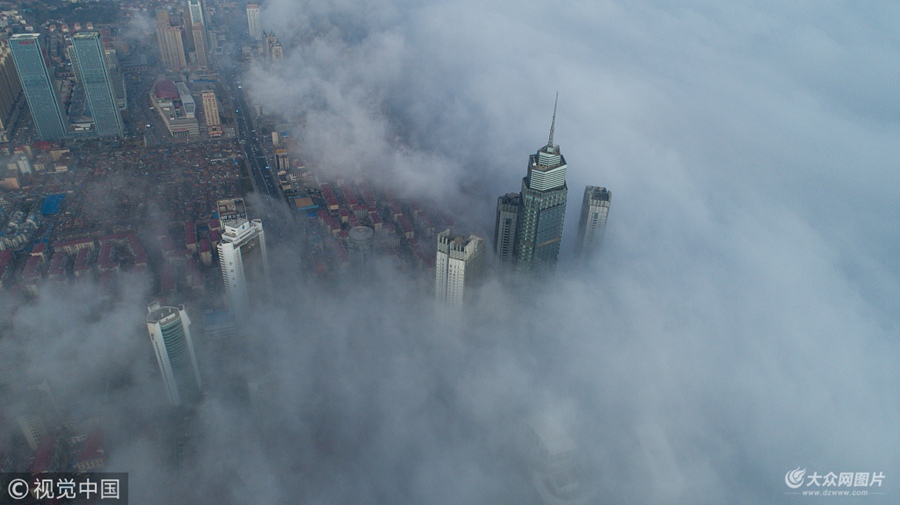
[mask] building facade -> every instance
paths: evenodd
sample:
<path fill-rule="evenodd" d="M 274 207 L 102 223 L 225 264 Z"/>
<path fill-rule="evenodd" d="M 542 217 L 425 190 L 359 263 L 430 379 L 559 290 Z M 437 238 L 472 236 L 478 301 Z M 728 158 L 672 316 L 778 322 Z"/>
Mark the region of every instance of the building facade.
<path fill-rule="evenodd" d="M 587 258 L 600 249 L 605 228 L 611 200 L 611 193 L 606 187 L 586 186 L 581 211 L 578 229 L 578 235 L 575 252 L 577 256 Z"/>
<path fill-rule="evenodd" d="M 157 11 L 157 36 L 161 59 L 170 70 L 178 70 L 185 67 L 187 63 L 186 59 L 182 32 L 180 27 L 172 26 L 168 11 L 161 9 Z"/>
<path fill-rule="evenodd" d="M 175 406 L 197 400 L 201 395 L 201 381 L 190 331 L 191 322 L 183 305 L 178 307 L 168 307 L 155 303 L 148 306 L 147 327 L 162 376 L 170 403 Z"/>
<path fill-rule="evenodd" d="M 222 134 L 221 124 L 218 107 L 218 103 L 215 92 L 208 90 L 202 92 L 202 101 L 208 134 L 212 137 L 220 137 Z"/>
<path fill-rule="evenodd" d="M 123 111 L 127 109 L 127 93 L 124 80 L 124 76 L 119 63 L 116 49 L 105 49 L 104 51 L 106 64 L 109 71 L 111 84 L 114 92 L 116 103 L 119 109 Z"/>
<path fill-rule="evenodd" d="M 497 210 L 495 224 L 494 247 L 495 253 L 499 261 L 509 263 L 515 261 L 515 249 L 517 225 L 518 216 L 521 199 L 520 195 L 516 193 L 510 193 L 498 198 Z"/>
<path fill-rule="evenodd" d="M 529 157 L 526 177 L 523 178 L 516 233 L 517 237 L 515 249 L 517 272 L 523 272 L 554 267 L 558 259 L 564 222 L 567 196 L 566 174 L 567 166 L 558 146 L 553 143 L 555 124 L 556 108 L 555 106 L 548 144 Z"/>
<path fill-rule="evenodd" d="M 249 220 L 241 218 L 230 220 L 222 220 L 222 238 L 218 248 L 220 266 L 229 306 L 235 316 L 240 320 L 241 316 L 246 314 L 250 306 L 250 288 L 264 288 L 267 293 L 271 293 L 269 267 L 263 225 L 260 219 Z"/>
<path fill-rule="evenodd" d="M 348 252 L 351 269 L 358 274 L 362 272 L 368 266 L 374 245 L 375 237 L 375 233 L 372 228 L 365 226 L 356 226 L 350 229 L 348 236 Z"/>
<path fill-rule="evenodd" d="M 484 267 L 484 239 L 473 235 L 468 237 L 452 234 L 449 229 L 438 234 L 435 270 L 436 282 L 435 287 L 436 299 L 439 304 L 451 309 L 461 309 L 465 301 L 467 288 L 471 289 L 472 284 L 481 277 Z"/>
<path fill-rule="evenodd" d="M 17 71 L 36 130 L 41 139 L 51 141 L 64 139 L 67 133 L 66 122 L 59 101 L 59 94 L 46 63 L 45 52 L 40 34 L 32 33 L 12 35 L 9 39 L 9 43 Z"/>
<path fill-rule="evenodd" d="M 71 37 L 74 58 L 73 65 L 77 66 L 77 72 L 85 93 L 85 101 L 94 124 L 94 134 L 99 137 L 120 137 L 124 135 L 124 125 L 118 105 L 110 71 L 107 64 L 107 58 L 98 33 L 94 32 L 80 32 Z"/>
<path fill-rule="evenodd" d="M 247 5 L 246 9 L 248 21 L 248 29 L 250 38 L 254 40 L 259 40 L 262 38 L 262 34 L 260 22 L 260 9 L 258 4 L 254 3 L 251 3 Z"/>
<path fill-rule="evenodd" d="M 0 142 L 8 141 L 8 134 L 14 127 L 18 117 L 21 106 L 22 87 L 15 68 L 15 64 L 8 44 L 0 41 Z"/>
<path fill-rule="evenodd" d="M 189 25 L 192 33 L 193 47 L 195 58 L 195 64 L 199 67 L 204 68 L 208 66 L 208 38 L 207 31 L 204 20 L 202 3 L 198 0 L 188 0 L 188 10 L 190 23 Z"/>

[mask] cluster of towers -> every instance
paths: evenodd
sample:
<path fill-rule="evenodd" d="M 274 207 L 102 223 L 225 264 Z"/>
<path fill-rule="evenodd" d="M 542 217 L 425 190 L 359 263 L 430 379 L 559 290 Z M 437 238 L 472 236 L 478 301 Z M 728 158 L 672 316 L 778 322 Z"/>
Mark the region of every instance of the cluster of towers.
<path fill-rule="evenodd" d="M 554 139 L 556 108 L 555 103 L 548 143 L 529 157 L 526 176 L 522 179 L 521 192 L 509 193 L 498 198 L 493 245 L 498 261 L 513 267 L 518 274 L 530 275 L 553 270 L 558 260 L 563 233 L 568 189 L 566 181 L 567 163 Z M 436 280 L 436 298 L 441 304 L 451 308 L 458 308 L 462 306 L 467 284 L 478 278 L 484 269 L 484 240 L 474 236 L 467 237 L 451 234 L 448 229 L 437 237 Z M 600 248 L 612 194 L 604 187 L 586 186 L 584 194 L 575 253 L 581 259 L 587 259 Z"/>
<path fill-rule="evenodd" d="M 521 193 L 508 193 L 498 198 L 495 224 L 494 247 L 499 262 L 512 264 L 518 273 L 552 269 L 558 260 L 564 225 L 568 189 L 566 181 L 567 163 L 554 139 L 556 108 L 555 103 L 548 143 L 534 154 L 529 156 L 526 175 L 522 180 Z M 582 258 L 587 258 L 600 247 L 610 202 L 611 193 L 605 187 L 587 186 L 585 189 L 575 254 Z"/>
<path fill-rule="evenodd" d="M 260 20 L 260 6 L 256 3 L 249 3 L 246 8 L 248 27 L 248 31 L 250 39 L 261 43 L 261 50 L 266 61 L 275 62 L 283 60 L 284 56 L 283 46 L 272 31 L 268 32 L 262 30 L 262 26 Z"/>
<path fill-rule="evenodd" d="M 163 9 L 158 10 L 156 15 L 157 27 L 157 38 L 161 57 L 167 67 L 173 70 L 178 70 L 189 67 L 206 68 L 209 63 L 209 48 L 215 44 L 215 39 L 210 37 L 204 17 L 204 9 L 200 0 L 187 0 L 187 6 L 183 18 L 183 26 L 173 25 L 167 10 Z"/>
<path fill-rule="evenodd" d="M 69 118 L 61 104 L 53 76 L 48 66 L 42 36 L 36 33 L 15 34 L 9 38 L 9 47 L 21 85 L 39 137 L 43 140 L 57 141 L 71 136 L 118 137 L 124 136 L 124 125 L 120 109 L 124 108 L 124 86 L 116 64 L 115 54 L 104 48 L 98 32 L 79 32 L 71 37 L 68 53 L 73 65 L 78 83 L 84 94 L 84 111 L 73 110 L 71 114 L 85 115 L 87 121 L 74 121 L 81 124 L 88 123 L 88 127 L 70 128 Z"/>
<path fill-rule="evenodd" d="M 248 219 L 243 199 L 229 199 L 217 201 L 217 212 L 222 231 L 221 240 L 217 247 L 220 268 L 231 320 L 239 323 L 249 315 L 259 297 L 255 295 L 263 291 L 271 299 L 272 295 L 265 235 L 261 219 Z M 168 307 L 155 303 L 148 306 L 147 327 L 170 403 L 175 406 L 195 401 L 201 397 L 201 381 L 190 330 L 191 321 L 184 307 Z M 206 325 L 206 334 L 210 336 L 210 327 Z"/>

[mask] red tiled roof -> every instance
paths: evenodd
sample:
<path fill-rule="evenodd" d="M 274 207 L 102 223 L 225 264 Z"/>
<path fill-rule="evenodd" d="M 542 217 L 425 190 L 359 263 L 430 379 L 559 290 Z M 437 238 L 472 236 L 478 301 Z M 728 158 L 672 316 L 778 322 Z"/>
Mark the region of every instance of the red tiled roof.
<path fill-rule="evenodd" d="M 155 96 L 158 98 L 179 99 L 179 95 L 176 86 L 174 82 L 170 80 L 161 80 L 156 83 L 154 89 Z"/>

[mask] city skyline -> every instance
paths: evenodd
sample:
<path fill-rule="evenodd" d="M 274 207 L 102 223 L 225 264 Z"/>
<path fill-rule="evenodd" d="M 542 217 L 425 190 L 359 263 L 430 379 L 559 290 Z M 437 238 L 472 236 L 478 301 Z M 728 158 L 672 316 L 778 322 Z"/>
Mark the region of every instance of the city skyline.
<path fill-rule="evenodd" d="M 796 503 L 798 491 L 849 491 L 871 505 L 892 503 L 896 496 L 895 396 L 900 265 L 888 216 L 896 215 L 893 63 L 899 58 L 888 5 L 676 6 L 650 1 L 628 4 L 480 4 L 394 0 L 367 5 L 267 0 L 260 22 L 282 37 L 284 59 L 274 65 L 264 44 L 249 39 L 245 5 L 207 4 L 203 19 L 220 43 L 208 68 L 169 73 L 155 57 L 153 6 L 140 4 L 118 28 L 102 24 L 92 13 L 115 4 L 78 4 L 118 54 L 128 93 L 125 138 L 41 142 L 25 110 L 6 147 L 0 218 L 0 467 L 34 473 L 68 468 L 128 472 L 130 502 L 478 503 L 543 504 L 555 493 L 578 499 L 580 490 L 598 490 L 606 503 Z M 523 159 L 556 153 L 566 162 L 565 187 L 603 187 L 618 200 L 598 253 L 580 262 L 578 231 L 600 223 L 604 204 L 581 226 L 584 199 L 566 209 L 556 267 L 549 282 L 524 280 L 491 254 L 473 302 L 451 317 L 435 303 L 438 236 L 445 229 L 486 238 L 499 253 L 516 254 L 505 240 L 518 222 Z M 251 309 L 238 322 L 230 318 L 217 246 L 226 232 L 218 201 L 240 198 L 264 227 L 273 295 L 248 294 Z M 146 325 L 147 303 L 155 299 L 168 308 L 185 305 L 203 390 L 197 401 L 171 406 Z M 75 18 L 42 20 L 36 7 L 21 22 L 7 10 L 12 29 L 41 31 L 62 101 L 77 96 L 63 41 L 75 31 Z M 217 93 L 223 137 L 171 131 L 151 100 L 167 101 L 175 111 L 193 102 L 206 90 Z M 830 473 L 858 475 L 867 485 L 821 486 L 809 479 Z M 45 382 L 59 406 L 46 407 L 22 392 Z M 546 149 L 549 98 L 557 88 L 563 100 Z M 171 5 L 180 27 L 186 4 Z M 553 459 L 542 468 L 527 451 Z M 790 481 L 805 469 L 802 490 Z"/>

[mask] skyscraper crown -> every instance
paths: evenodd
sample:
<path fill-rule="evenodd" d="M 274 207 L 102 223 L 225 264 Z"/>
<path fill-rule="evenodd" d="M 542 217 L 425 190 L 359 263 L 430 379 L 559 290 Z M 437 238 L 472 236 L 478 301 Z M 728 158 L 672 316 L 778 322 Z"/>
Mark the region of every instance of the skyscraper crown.
<path fill-rule="evenodd" d="M 559 146 L 554 144 L 555 123 L 558 101 L 558 92 L 557 92 L 555 101 L 548 142 L 545 147 L 539 149 L 537 162 L 539 166 L 534 168 L 545 170 L 549 168 L 558 167 L 561 163 L 561 156 Z"/>

